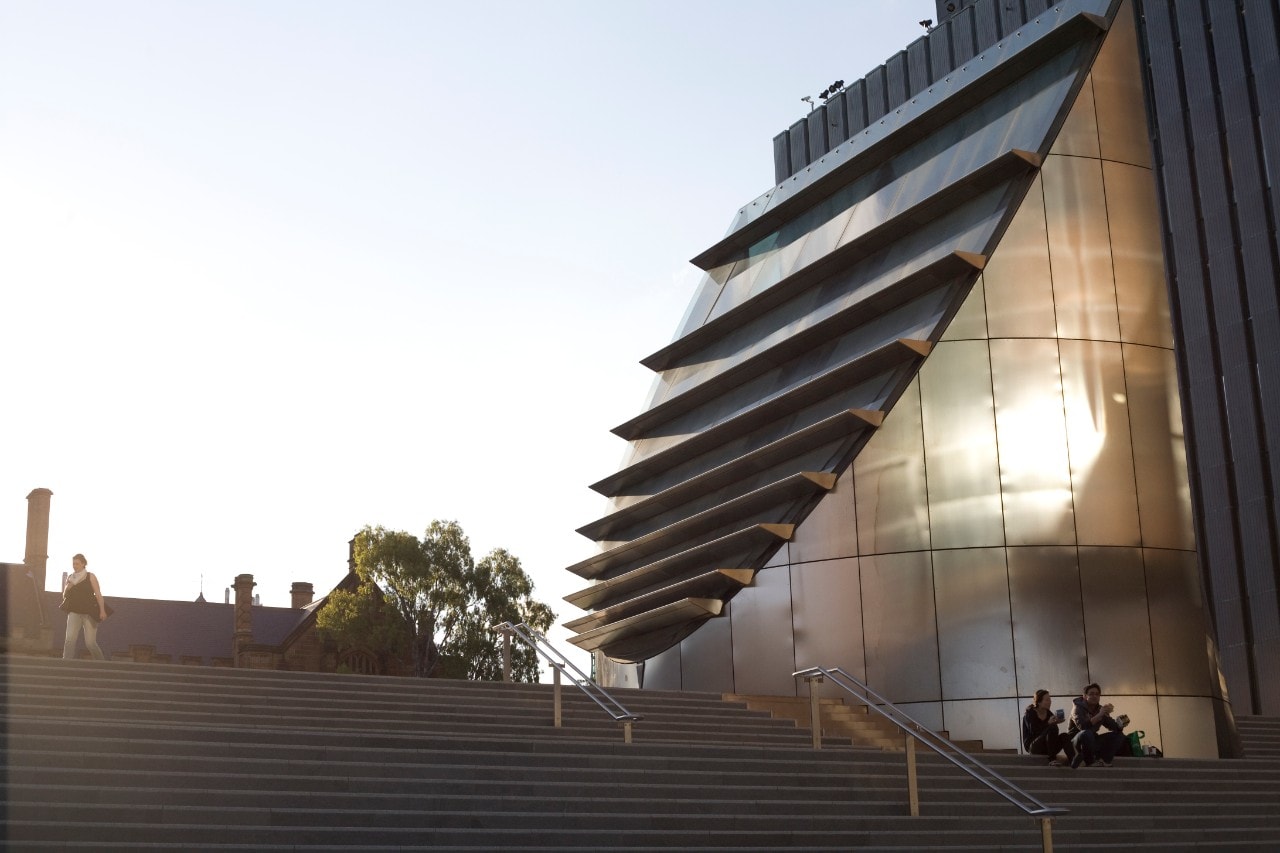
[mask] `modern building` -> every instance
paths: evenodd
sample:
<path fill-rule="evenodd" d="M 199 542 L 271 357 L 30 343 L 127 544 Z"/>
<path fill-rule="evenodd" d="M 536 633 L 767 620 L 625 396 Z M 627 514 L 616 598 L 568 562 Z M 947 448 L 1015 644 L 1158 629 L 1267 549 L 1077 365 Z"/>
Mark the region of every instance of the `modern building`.
<path fill-rule="evenodd" d="M 1270 84 L 1280 82 L 1275 0 L 1160 3 L 1131 0 L 938 2 L 937 26 L 859 81 L 844 87 L 774 140 L 775 186 L 740 210 L 725 237 L 693 260 L 706 274 L 675 339 L 642 361 L 660 377 L 644 411 L 613 431 L 631 443 L 621 469 L 592 487 L 610 499 L 608 514 L 582 529 L 602 550 L 568 569 L 592 583 L 566 599 L 589 613 L 567 623 L 607 684 L 764 694 L 803 693 L 791 673 L 809 666 L 843 667 L 931 726 L 998 746 L 1016 746 L 1020 711 L 1038 687 L 1067 698 L 1093 680 L 1171 757 L 1235 754 L 1233 712 L 1280 713 L 1280 619 L 1276 583 L 1280 354 L 1275 196 L 1270 170 L 1280 137 Z"/>

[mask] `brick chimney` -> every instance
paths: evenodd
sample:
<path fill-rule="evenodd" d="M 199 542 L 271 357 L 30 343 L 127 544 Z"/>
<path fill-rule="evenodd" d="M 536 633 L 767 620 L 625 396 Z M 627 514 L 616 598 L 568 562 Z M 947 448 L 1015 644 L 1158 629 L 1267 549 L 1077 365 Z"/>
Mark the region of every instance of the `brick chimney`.
<path fill-rule="evenodd" d="M 300 609 L 312 603 L 314 596 L 314 591 L 313 584 L 308 582 L 293 582 L 291 589 L 291 594 L 292 608 L 296 609 Z"/>
<path fill-rule="evenodd" d="M 48 551 L 51 489 L 36 488 L 27 496 L 28 510 L 24 564 L 34 577 L 37 589 L 43 592 L 45 588 Z"/>
<path fill-rule="evenodd" d="M 255 584 L 252 574 L 243 574 L 236 576 L 234 583 L 235 596 L 234 611 L 233 657 L 237 667 L 242 665 L 240 655 L 242 647 L 253 642 L 252 613 L 252 591 Z"/>

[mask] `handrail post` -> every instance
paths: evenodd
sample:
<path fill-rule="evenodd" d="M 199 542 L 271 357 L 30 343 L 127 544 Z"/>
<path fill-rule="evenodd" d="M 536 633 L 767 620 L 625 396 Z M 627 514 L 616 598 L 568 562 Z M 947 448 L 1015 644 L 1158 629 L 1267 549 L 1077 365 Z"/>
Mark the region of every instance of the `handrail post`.
<path fill-rule="evenodd" d="M 1052 830 L 1052 817 L 1045 816 L 1037 818 L 1041 825 L 1042 847 L 1043 853 L 1053 853 Z"/>
<path fill-rule="evenodd" d="M 908 734 L 904 733 L 906 758 L 907 780 L 910 813 L 911 817 L 919 817 L 919 799 L 916 758 L 915 738 Z"/>
<path fill-rule="evenodd" d="M 562 701 L 561 670 L 559 666 L 553 666 L 554 676 L 554 685 L 553 689 L 554 705 L 554 727 L 559 728 L 562 724 Z"/>
<path fill-rule="evenodd" d="M 624 744 L 632 744 L 632 720 L 626 718 L 623 722 Z"/>
<path fill-rule="evenodd" d="M 823 682 L 823 677 L 819 676 L 804 677 L 809 688 L 810 700 L 810 711 L 812 735 L 812 747 L 816 750 L 821 749 L 822 737 L 821 717 L 819 697 L 814 685 Z"/>
<path fill-rule="evenodd" d="M 502 630 L 503 641 L 502 654 L 503 681 L 508 683 L 512 681 L 512 664 L 511 633 L 510 629 L 504 626 Z"/>

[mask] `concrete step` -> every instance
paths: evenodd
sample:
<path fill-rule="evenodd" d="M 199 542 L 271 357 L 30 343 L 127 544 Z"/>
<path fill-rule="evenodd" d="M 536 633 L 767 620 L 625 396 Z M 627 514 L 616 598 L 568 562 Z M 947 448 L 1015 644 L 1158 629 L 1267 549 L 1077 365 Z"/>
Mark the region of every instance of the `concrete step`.
<path fill-rule="evenodd" d="M 709 694 L 634 694 L 621 701 L 647 718 L 635 726 L 635 743 L 623 744 L 616 724 L 566 688 L 564 728 L 550 725 L 551 686 L 422 682 L 402 679 L 251 672 L 126 663 L 22 662 L 0 658 L 6 807 L 0 818 L 5 850 L 495 850 L 1040 850 L 1039 825 L 932 753 L 918 756 L 922 816 L 907 815 L 904 755 L 830 738 L 813 751 L 807 730 Z M 1053 824 L 1059 849 L 1280 850 L 1280 766 L 1267 761 L 1233 762 L 1120 759 L 1114 768 L 1062 769 L 1025 756 L 987 754 L 984 761 L 1046 803 L 1073 810 Z M 866 728 L 852 708 L 829 712 L 855 730 Z"/>

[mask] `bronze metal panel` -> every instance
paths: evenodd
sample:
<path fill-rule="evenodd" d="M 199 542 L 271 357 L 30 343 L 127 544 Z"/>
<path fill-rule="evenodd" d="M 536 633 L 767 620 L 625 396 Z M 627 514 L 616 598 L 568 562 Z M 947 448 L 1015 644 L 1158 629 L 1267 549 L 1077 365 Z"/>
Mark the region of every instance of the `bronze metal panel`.
<path fill-rule="evenodd" d="M 1007 555 L 1010 578 L 1011 604 L 1019 695 L 1029 696 L 1038 688 L 1048 689 L 1056 697 L 1077 696 L 1088 679 L 1088 662 L 1086 652 L 1083 613 L 1076 548 L 1067 546 L 1008 548 Z"/>
<path fill-rule="evenodd" d="M 1166 756 L 1180 758 L 1201 758 L 1214 759 L 1219 757 L 1218 743 L 1214 723 L 1212 700 L 1207 698 L 1162 696 L 1159 700 L 1159 740 L 1151 740 L 1160 746 Z M 1152 735 L 1151 729 L 1146 729 L 1148 736 Z"/>
<path fill-rule="evenodd" d="M 1205 610 L 1197 557 L 1194 552 L 1153 549 L 1143 549 L 1151 620 L 1151 637 L 1157 689 L 1162 696 L 1171 694 L 1201 696 L 1211 696 L 1216 665 L 1210 640 L 1211 630 Z"/>
<path fill-rule="evenodd" d="M 1118 163 L 1104 162 L 1103 169 L 1121 334 L 1124 342 L 1172 348 L 1172 329 L 1161 243 L 1161 224 L 1158 213 L 1154 176 L 1150 169 Z"/>
<path fill-rule="evenodd" d="M 932 547 L 938 548 L 997 546 L 1004 543 L 999 474 L 988 346 L 985 341 L 941 342 L 919 371 Z"/>
<path fill-rule="evenodd" d="M 1038 174 L 984 269 L 982 278 L 986 300 L 986 320 L 991 337 L 1054 337 L 1056 328 L 1042 180 Z"/>
<path fill-rule="evenodd" d="M 797 528 L 789 547 L 789 561 L 793 564 L 857 555 L 857 536 L 854 506 L 853 472 L 851 467 L 839 477 L 833 490 L 822 497 L 818 504 Z"/>
<path fill-rule="evenodd" d="M 867 683 L 894 702 L 939 701 L 941 696 L 937 625 L 935 617 L 933 575 L 929 553 L 924 551 L 868 557 L 859 559 L 861 572 L 865 645 L 867 650 Z"/>
<path fill-rule="evenodd" d="M 1142 552 L 1137 548 L 1082 547 L 1078 550 L 1090 675 L 1092 680 L 1100 682 L 1108 693 L 1155 694 L 1155 681 Z"/>
<path fill-rule="evenodd" d="M 1101 165 L 1099 161 L 1080 157 L 1049 156 L 1041 171 L 1044 193 L 1054 297 L 1059 337 L 1119 341 L 1119 330 Z"/>
<path fill-rule="evenodd" d="M 990 341 L 991 363 L 1006 541 L 1010 545 L 1074 544 L 1075 537 L 1070 468 L 1064 414 L 1057 340 L 1005 338 Z"/>
<path fill-rule="evenodd" d="M 813 666 L 840 667 L 856 677 L 865 680 L 862 608 L 859 562 L 855 557 L 802 564 L 791 568 L 791 577 L 794 613 L 794 637 L 797 668 Z"/>
<path fill-rule="evenodd" d="M 983 279 L 979 277 L 942 335 L 941 340 L 985 339 L 987 335 L 986 306 L 983 283 Z"/>
<path fill-rule="evenodd" d="M 709 620 L 697 631 L 683 640 L 678 648 L 681 656 L 681 689 L 728 693 L 735 692 L 733 663 L 731 617 L 733 601 L 726 606 L 730 617 Z"/>
<path fill-rule="evenodd" d="M 675 646 L 650 658 L 644 662 L 644 688 L 651 690 L 681 690 L 681 668 L 682 650 L 680 646 Z M 711 620 L 723 622 L 727 620 Z"/>
<path fill-rule="evenodd" d="M 1050 150 L 1050 154 L 1079 157 L 1096 158 L 1100 156 L 1097 119 L 1095 109 L 1092 76 L 1085 81 L 1061 129 Z"/>
<path fill-rule="evenodd" d="M 1162 733 L 1160 702 L 1153 695 L 1128 695 L 1114 691 L 1106 681 L 1100 681 L 1100 685 L 1103 690 L 1102 702 L 1111 702 L 1115 707 L 1115 715 L 1124 714 L 1130 717 L 1131 722 L 1125 732 L 1140 731 L 1145 732 L 1144 743 L 1153 743 L 1160 746 Z M 1212 712 L 1208 723 L 1212 730 Z M 1077 688 L 1077 696 L 1083 688 Z M 1089 681 L 1099 681 L 1095 677 Z"/>
<path fill-rule="evenodd" d="M 943 703 L 944 726 L 954 737 L 982 740 L 984 749 L 1018 749 L 1020 745 L 1020 730 L 1023 704 L 1016 698 L 993 698 L 962 701 L 947 701 Z"/>
<path fill-rule="evenodd" d="M 943 696 L 948 700 L 973 699 L 1016 694 L 1014 655 L 1009 595 L 1009 580 L 1003 548 L 937 551 L 933 553 L 935 593 Z"/>
<path fill-rule="evenodd" d="M 754 588 L 734 599 L 730 615 L 733 638 L 733 666 L 737 693 L 795 696 L 796 688 L 791 673 L 796 671 L 793 641 L 790 579 L 788 571 L 779 568 L 762 571 L 756 576 Z"/>
<path fill-rule="evenodd" d="M 1146 112 L 1142 84 L 1142 68 L 1137 43 L 1135 22 L 1131 5 L 1126 1 L 1117 12 L 1105 41 L 1091 69 L 1100 149 L 1102 159 L 1149 167 L 1153 164 L 1146 121 Z"/>
<path fill-rule="evenodd" d="M 1180 398 L 1173 351 L 1141 346 L 1123 347 L 1134 448 L 1134 463 L 1143 546 L 1148 547 L 1194 550 L 1195 544 Z"/>
<path fill-rule="evenodd" d="M 909 716 L 929 730 L 938 731 L 945 729 L 942 707 L 942 702 L 929 702 L 905 703 L 895 702 L 895 704 Z"/>
<path fill-rule="evenodd" d="M 914 379 L 880 427 L 863 448 L 853 464 L 858 544 L 863 555 L 928 549 L 930 544 L 927 487 L 925 475 L 923 434 L 918 379 Z"/>
<path fill-rule="evenodd" d="M 1070 340 L 1059 340 L 1076 525 L 1077 542 L 1082 545 L 1136 546 L 1140 544 L 1137 497 L 1129 419 L 1130 409 L 1127 400 L 1120 346 L 1113 343 Z"/>

